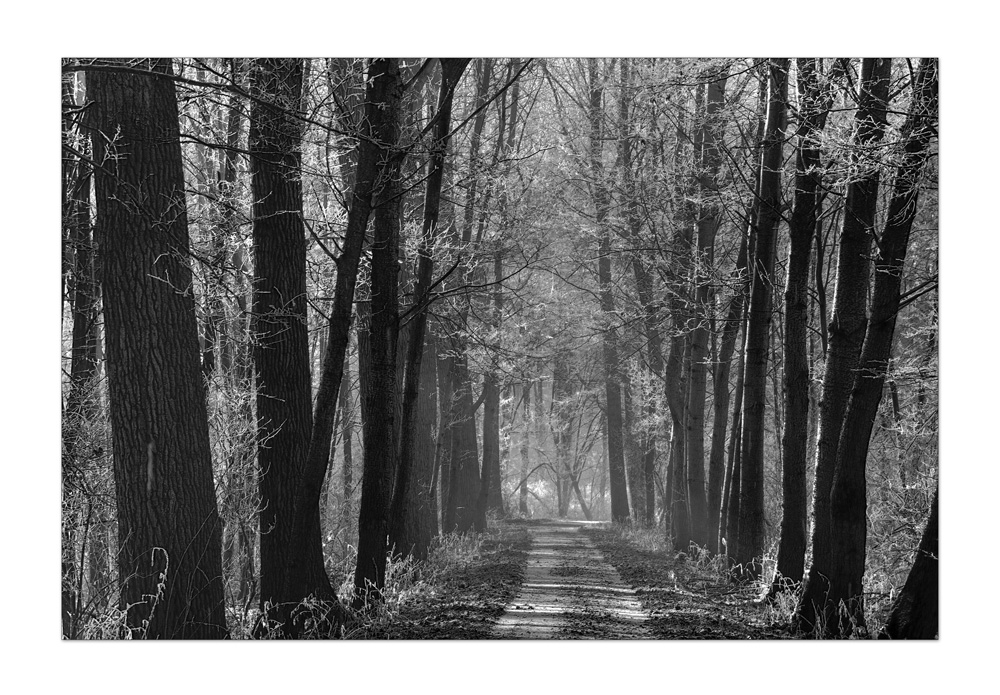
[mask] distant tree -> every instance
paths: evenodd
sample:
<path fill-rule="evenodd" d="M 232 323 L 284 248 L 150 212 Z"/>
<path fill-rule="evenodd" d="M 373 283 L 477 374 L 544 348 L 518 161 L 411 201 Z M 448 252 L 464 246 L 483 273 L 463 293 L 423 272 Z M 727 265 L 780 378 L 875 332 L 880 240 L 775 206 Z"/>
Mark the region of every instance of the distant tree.
<path fill-rule="evenodd" d="M 204 383 L 200 374 L 176 96 L 170 60 L 96 61 L 88 74 L 88 124 L 92 140 L 97 218 L 94 238 L 100 250 L 100 277 L 104 301 L 104 320 L 118 518 L 118 571 L 122 586 L 121 601 L 129 630 L 148 638 L 222 638 L 228 635 L 224 608 L 220 521 L 215 500 Z"/>

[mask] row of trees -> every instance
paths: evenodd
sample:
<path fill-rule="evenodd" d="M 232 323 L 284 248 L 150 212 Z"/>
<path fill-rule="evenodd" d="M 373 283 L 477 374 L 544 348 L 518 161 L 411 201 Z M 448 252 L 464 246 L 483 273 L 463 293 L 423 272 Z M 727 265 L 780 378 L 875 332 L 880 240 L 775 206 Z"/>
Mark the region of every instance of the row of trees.
<path fill-rule="evenodd" d="M 731 557 L 739 580 L 757 580 L 780 519 L 772 596 L 805 579 L 795 626 L 837 636 L 862 625 L 868 497 L 894 514 L 924 515 L 937 461 L 908 453 L 915 442 L 933 440 L 935 344 L 936 214 L 933 196 L 937 73 L 935 60 L 589 60 L 68 60 L 64 66 L 64 299 L 69 359 L 64 416 L 64 634 L 77 637 L 118 586 L 129 629 L 149 637 L 220 637 L 228 634 L 224 605 L 259 606 L 261 633 L 273 625 L 294 636 L 303 626 L 302 599 L 321 598 L 311 617 L 334 627 L 342 619 L 329 563 L 357 538 L 350 599 L 358 609 L 380 598 L 389 552 L 425 558 L 437 533 L 484 530 L 489 514 L 572 513 L 649 525 L 662 522 L 679 551 L 693 544 Z M 903 500 L 880 500 L 865 488 L 873 473 L 898 479 Z M 809 478 L 814 477 L 811 543 L 807 518 Z"/>

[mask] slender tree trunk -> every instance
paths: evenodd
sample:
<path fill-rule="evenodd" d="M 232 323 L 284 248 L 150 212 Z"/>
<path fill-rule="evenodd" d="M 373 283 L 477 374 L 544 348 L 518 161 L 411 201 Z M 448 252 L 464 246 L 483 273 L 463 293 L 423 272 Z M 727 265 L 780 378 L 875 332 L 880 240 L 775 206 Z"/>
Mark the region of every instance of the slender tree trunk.
<path fill-rule="evenodd" d="M 441 63 L 442 75 L 435 132 L 435 145 L 432 153 L 424 203 L 423 229 L 419 251 L 415 296 L 415 312 L 411 319 L 403 389 L 403 421 L 400 453 L 389 525 L 390 540 L 396 552 L 406 555 L 412 554 L 418 559 L 425 559 L 430 542 L 429 523 L 423 518 L 430 512 L 423 490 L 414 483 L 414 468 L 421 464 L 416 460 L 417 426 L 419 415 L 419 399 L 430 287 L 433 280 L 433 262 L 432 251 L 437 231 L 442 186 L 451 122 L 451 111 L 454 92 L 468 63 L 469 59 L 443 59 Z"/>
<path fill-rule="evenodd" d="M 619 371 L 615 308 L 612 290 L 611 265 L 611 230 L 607 220 L 610 202 L 604 180 L 603 151 L 603 87 L 600 83 L 597 59 L 591 58 L 588 62 L 590 89 L 590 160 L 591 188 L 595 206 L 597 227 L 600 235 L 598 265 L 601 310 L 603 317 L 603 354 L 604 358 L 607 436 L 611 493 L 612 521 L 625 522 L 629 516 L 623 440 L 623 423 L 621 382 Z"/>
<path fill-rule="evenodd" d="M 522 464 L 519 488 L 519 513 L 526 516 L 529 511 L 527 502 L 528 494 L 528 481 L 530 474 L 530 450 L 531 442 L 530 437 L 532 421 L 531 412 L 531 396 L 532 382 L 526 379 L 523 383 L 523 427 L 520 451 Z"/>
<path fill-rule="evenodd" d="M 745 350 L 745 337 L 741 344 L 740 353 L 737 359 L 737 374 L 734 392 L 734 404 L 730 437 L 724 500 L 724 510 L 720 523 L 720 549 L 725 543 L 727 557 L 734 562 L 738 548 L 741 450 L 742 411 L 745 361 L 743 357 Z M 746 330 L 746 317 L 741 320 L 744 337 Z"/>
<path fill-rule="evenodd" d="M 717 178 L 721 162 L 721 155 L 718 141 L 724 131 L 724 124 L 718 122 L 719 113 L 723 106 L 727 77 L 725 73 L 708 85 L 705 121 L 700 128 L 701 152 L 695 153 L 699 160 L 699 190 L 708 202 L 703 203 L 697 219 L 697 255 L 695 265 L 696 292 L 694 306 L 694 328 L 691 334 L 691 379 L 688 397 L 687 467 L 692 541 L 715 552 L 717 533 L 710 533 L 710 504 L 706 496 L 705 482 L 704 439 L 708 365 L 710 271 L 714 264 L 714 247 L 716 234 L 721 221 L 721 210 L 716 200 L 712 197 L 718 188 Z M 721 477 L 716 470 L 715 489 L 721 492 Z"/>
<path fill-rule="evenodd" d="M 862 76 L 859 106 L 855 119 L 854 162 L 861 169 L 848 188 L 838 259 L 837 278 L 820 409 L 813 502 L 812 559 L 804 590 L 793 617 L 793 628 L 797 631 L 810 631 L 817 627 L 817 607 L 825 605 L 832 560 L 830 499 L 839 438 L 865 332 L 869 270 L 868 261 L 879 187 L 879 168 L 863 154 L 877 145 L 884 135 L 891 59 L 865 59 L 862 63 Z"/>
<path fill-rule="evenodd" d="M 100 252 L 118 523 L 118 569 L 122 584 L 121 599 L 129 630 L 148 638 L 222 638 L 227 636 L 221 556 L 221 525 L 215 500 L 204 385 L 199 369 L 199 352 L 188 254 L 189 246 L 176 95 L 169 60 L 149 60 L 138 64 L 149 75 L 113 71 L 120 61 L 101 61 L 113 69 L 93 71 L 89 77 L 89 112 L 94 160 L 101 165 L 94 174 L 98 218 L 94 236 Z"/>
<path fill-rule="evenodd" d="M 850 635 L 855 626 L 864 627 L 863 581 L 867 532 L 867 506 L 866 465 L 871 437 L 890 361 L 896 321 L 899 309 L 902 278 L 911 228 L 916 217 L 920 173 L 929 151 L 930 142 L 936 131 L 938 78 L 936 59 L 922 59 L 914 83 L 910 112 L 902 130 L 903 154 L 896 174 L 884 230 L 878 241 L 871 315 L 869 319 L 859 362 L 859 369 L 850 396 L 839 441 L 830 501 L 832 548 L 828 591 L 824 608 L 826 635 Z"/>
<path fill-rule="evenodd" d="M 398 310 L 399 238 L 402 214 L 400 170 L 403 156 L 398 150 L 401 127 L 400 105 L 403 93 L 403 85 L 397 60 L 385 60 L 379 79 L 383 80 L 386 97 L 382 109 L 382 122 L 377 134 L 383 153 L 375 198 L 371 269 L 370 364 L 368 402 L 368 417 L 364 424 L 365 445 L 358 527 L 359 531 L 357 563 L 354 579 L 355 589 L 354 608 L 360 608 L 370 602 L 379 600 L 384 586 L 388 547 L 389 513 L 397 452 L 398 434 L 397 418 L 399 314 Z"/>
<path fill-rule="evenodd" d="M 328 346 L 315 399 L 312 433 L 304 466 L 296 487 L 292 532 L 293 546 L 286 574 L 286 595 L 298 601 L 313 594 L 330 599 L 335 594 L 325 573 L 315 572 L 313 558 L 323 559 L 320 539 L 307 532 L 315 520 L 318 524 L 318 509 L 322 486 L 327 470 L 337 401 L 345 363 L 359 262 L 373 198 L 382 182 L 379 176 L 390 156 L 387 131 L 395 126 L 385 114 L 395 113 L 398 97 L 396 63 L 389 59 L 374 59 L 369 66 L 370 81 L 367 86 L 365 116 L 358 142 L 358 157 L 342 253 L 337 262 L 337 278 L 330 318 Z"/>
<path fill-rule="evenodd" d="M 770 591 L 771 596 L 800 582 L 803 578 L 807 536 L 806 464 L 810 399 L 807 343 L 810 254 L 817 218 L 818 191 L 822 183 L 820 139 L 832 101 L 832 90 L 821 91 L 819 80 L 820 62 L 815 59 L 797 59 L 800 124 L 796 166 L 795 196 L 789 225 L 790 245 L 785 292 L 784 337 L 784 375 L 783 382 L 785 419 L 782 443 L 782 519 L 776 571 Z"/>
<path fill-rule="evenodd" d="M 708 505 L 709 509 L 709 550 L 720 552 L 720 538 L 725 535 L 724 512 L 730 488 L 726 462 L 726 439 L 730 400 L 729 379 L 736 344 L 743 318 L 743 312 L 749 288 L 747 278 L 748 236 L 744 235 L 740 245 L 735 270 L 733 274 L 736 288 L 730 302 L 721 337 L 717 362 L 713 377 L 713 425 L 709 465 Z"/>
<path fill-rule="evenodd" d="M 772 284 L 777 228 L 781 218 L 780 204 L 783 134 L 787 86 L 788 59 L 769 59 L 768 106 L 761 164 L 759 205 L 756 222 L 756 236 L 746 346 L 742 417 L 739 528 L 737 562 L 742 580 L 753 580 L 760 576 L 764 547 L 764 433 L 769 330 L 772 306 Z"/>

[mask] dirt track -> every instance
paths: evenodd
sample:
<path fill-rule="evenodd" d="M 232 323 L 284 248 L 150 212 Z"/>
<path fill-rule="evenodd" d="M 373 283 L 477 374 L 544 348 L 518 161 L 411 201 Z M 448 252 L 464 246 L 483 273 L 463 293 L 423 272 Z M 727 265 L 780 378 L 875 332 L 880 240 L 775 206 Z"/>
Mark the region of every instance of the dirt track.
<path fill-rule="evenodd" d="M 618 573 L 582 531 L 586 523 L 559 521 L 529 527 L 532 543 L 519 593 L 505 608 L 505 612 L 494 628 L 493 637 L 507 639 L 646 639 L 652 638 L 645 626 L 648 616 L 642 608 L 633 589 L 623 582 Z"/>

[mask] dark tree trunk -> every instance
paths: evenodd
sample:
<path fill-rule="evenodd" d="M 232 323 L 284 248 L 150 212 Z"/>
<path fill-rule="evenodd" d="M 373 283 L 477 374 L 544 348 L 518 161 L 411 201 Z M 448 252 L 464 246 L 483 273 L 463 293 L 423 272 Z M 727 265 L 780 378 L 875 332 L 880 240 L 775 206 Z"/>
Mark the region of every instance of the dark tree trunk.
<path fill-rule="evenodd" d="M 254 368 L 257 388 L 258 474 L 260 497 L 260 605 L 280 606 L 279 615 L 298 598 L 285 592 L 285 574 L 296 550 L 293 532 L 293 515 L 296 488 L 305 464 L 312 428 L 312 392 L 307 325 L 305 228 L 302 218 L 301 159 L 301 124 L 294 116 L 299 111 L 302 89 L 302 62 L 296 59 L 254 60 L 251 69 L 251 93 L 256 97 L 251 104 L 249 142 L 253 204 L 254 278 L 253 299 Z M 308 535 L 308 555 L 296 560 L 310 577 L 310 583 L 326 581 L 321 548 L 318 505 L 302 532 Z"/>
<path fill-rule="evenodd" d="M 760 576 L 764 546 L 764 432 L 769 332 L 773 299 L 772 284 L 777 231 L 781 216 L 781 177 L 788 66 L 788 59 L 769 59 L 768 106 L 761 163 L 759 205 L 756 221 L 756 237 L 747 330 L 742 417 L 738 547 L 736 557 L 742 580 L 753 580 Z"/>
<path fill-rule="evenodd" d="M 454 92 L 468 63 L 469 59 L 443 59 L 441 63 L 442 77 L 434 133 L 435 137 L 425 195 L 421 242 L 419 247 L 414 306 L 416 311 L 411 318 L 405 367 L 400 454 L 390 515 L 389 534 L 395 552 L 425 560 L 430 542 L 429 505 L 426 498 L 426 490 L 416 480 L 415 468 L 424 464 L 417 459 L 418 435 L 417 428 L 420 415 L 420 387 L 423 380 L 425 389 L 431 384 L 422 373 L 430 287 L 433 280 L 433 262 L 432 251 L 437 233 L 442 185 L 451 125 L 451 113 Z"/>
<path fill-rule="evenodd" d="M 725 73 L 708 85 L 705 116 L 699 132 L 701 151 L 697 152 L 699 189 L 708 202 L 703 203 L 697 219 L 697 255 L 695 265 L 696 290 L 694 308 L 694 328 L 691 334 L 691 378 L 688 397 L 687 467 L 691 522 L 691 541 L 717 552 L 717 533 L 710 533 L 711 502 L 706 498 L 704 448 L 705 415 L 709 361 L 708 346 L 709 328 L 708 324 L 711 270 L 714 264 L 714 245 L 722 214 L 719 204 L 713 197 L 718 188 L 717 178 L 721 162 L 721 154 L 718 142 L 725 130 L 724 123 L 719 122 L 719 113 L 723 106 L 727 77 Z M 717 510 L 722 478 L 716 469 L 715 485 Z"/>
<path fill-rule="evenodd" d="M 449 360 L 449 371 L 451 396 L 448 461 L 449 468 L 447 481 L 442 481 L 443 488 L 447 484 L 448 493 L 444 512 L 445 532 L 463 532 L 485 529 L 486 519 L 483 506 L 479 504 L 481 483 L 475 413 L 470 372 L 468 366 L 468 338 L 459 331 L 452 336 L 452 356 Z M 465 256 L 472 243 L 472 232 L 476 218 L 477 192 L 483 164 L 480 153 L 481 138 L 486 119 L 486 105 L 493 69 L 493 59 L 484 58 L 475 61 L 478 80 L 474 105 L 478 110 L 470 137 L 469 176 L 461 234 L 461 246 L 464 254 L 459 260 L 460 276 L 466 284 L 471 284 L 472 272 Z M 460 312 L 460 325 L 465 325 L 470 309 L 470 295 L 466 292 Z"/>
<path fill-rule="evenodd" d="M 739 249 L 734 276 L 735 291 L 731 299 L 722 332 L 717 362 L 713 376 L 713 426 L 709 465 L 708 505 L 709 509 L 709 550 L 720 553 L 722 537 L 726 535 L 724 520 L 731 475 L 727 475 L 726 454 L 726 436 L 730 402 L 729 379 L 737 340 L 743 320 L 743 312 L 749 288 L 747 280 L 748 235 L 744 235 Z M 736 399 L 736 404 L 741 404 L 741 392 Z"/>
<path fill-rule="evenodd" d="M 783 388 L 785 420 L 782 442 L 782 519 L 776 571 L 770 591 L 771 596 L 800 582 L 803 578 L 807 536 L 806 528 L 807 516 L 806 466 L 809 412 L 809 368 L 807 351 L 808 297 L 810 254 L 817 216 L 817 199 L 822 177 L 821 173 L 820 138 L 832 100 L 832 90 L 821 91 L 817 59 L 798 59 L 797 64 L 800 122 L 796 166 L 795 196 L 789 225 L 790 245 L 785 291 Z"/>
<path fill-rule="evenodd" d="M 401 128 L 400 105 L 403 94 L 403 85 L 397 60 L 385 60 L 378 78 L 384 89 L 380 124 L 377 135 L 382 152 L 377 183 L 373 240 L 371 247 L 370 360 L 367 420 L 363 424 L 365 444 L 358 526 L 358 553 L 354 581 L 355 589 L 354 608 L 361 608 L 370 602 L 379 600 L 384 586 L 388 547 L 389 515 L 398 444 L 398 376 L 399 300 L 398 295 L 399 239 L 402 211 L 400 171 L 403 155 L 398 149 Z"/>
<path fill-rule="evenodd" d="M 742 410 L 745 360 L 742 358 L 745 351 L 745 337 L 737 360 L 737 374 L 734 392 L 734 404 L 730 437 L 724 500 L 724 512 L 720 521 L 720 549 L 725 544 L 727 557 L 734 562 L 738 546 L 741 455 Z M 746 318 L 741 321 L 744 333 L 746 332 Z"/>
<path fill-rule="evenodd" d="M 938 494 L 936 490 L 930 514 L 915 559 L 902 590 L 893 603 L 889 618 L 879 635 L 879 639 L 935 639 L 938 634 L 939 591 L 938 568 Z"/>
<path fill-rule="evenodd" d="M 215 501 L 204 384 L 200 374 L 198 339 L 188 258 L 189 246 L 176 95 L 169 60 L 149 60 L 136 64 L 150 75 L 113 71 L 120 62 L 107 61 L 112 70 L 96 70 L 89 75 L 89 114 L 94 160 L 101 165 L 94 173 L 98 216 L 94 234 L 100 253 L 118 524 L 118 571 L 122 582 L 121 601 L 129 629 L 148 638 L 222 638 L 227 636 L 221 556 L 221 524 Z"/>
<path fill-rule="evenodd" d="M 606 417 L 612 521 L 626 522 L 629 516 L 624 452 L 622 400 L 614 300 L 612 292 L 611 263 L 611 232 L 608 218 L 610 202 L 604 176 L 602 140 L 603 142 L 603 87 L 600 83 L 597 59 L 590 58 L 588 62 L 590 90 L 589 94 L 591 191 L 595 206 L 596 222 L 600 236 L 598 262 L 598 273 L 601 309 L 604 323 L 602 340 L 605 376 Z"/>
<path fill-rule="evenodd" d="M 871 315 L 868 323 L 858 369 L 846 411 L 838 447 L 830 501 L 832 547 L 828 589 L 824 611 L 827 635 L 849 635 L 855 626 L 864 627 L 863 581 L 867 532 L 867 504 L 866 465 L 871 437 L 890 361 L 896 320 L 900 306 L 901 285 L 910 232 L 916 215 L 920 172 L 928 156 L 930 142 L 936 132 L 938 79 L 936 59 L 922 59 L 915 78 L 910 112 L 902 130 L 903 154 L 896 173 L 884 230 L 877 242 L 878 253 L 874 265 L 875 274 Z"/>
<path fill-rule="evenodd" d="M 860 170 L 848 188 L 839 252 L 833 316 L 830 323 L 826 367 L 820 406 L 813 502 L 812 559 L 804 590 L 793 617 L 793 628 L 797 631 L 812 631 L 816 625 L 816 608 L 825 604 L 832 558 L 830 499 L 839 438 L 865 332 L 869 271 L 868 262 L 879 188 L 879 168 L 863 153 L 878 144 L 884 135 L 891 59 L 864 59 L 858 111 L 855 118 L 854 159 Z"/>

